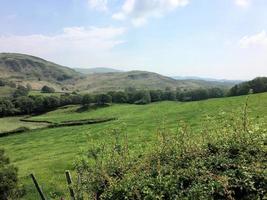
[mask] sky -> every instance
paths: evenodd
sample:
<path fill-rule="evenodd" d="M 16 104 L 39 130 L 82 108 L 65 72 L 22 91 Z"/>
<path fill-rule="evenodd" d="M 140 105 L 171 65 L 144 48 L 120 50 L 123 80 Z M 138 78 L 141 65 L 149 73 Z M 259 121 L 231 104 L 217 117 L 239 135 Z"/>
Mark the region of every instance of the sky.
<path fill-rule="evenodd" d="M 267 0 L 62 0 L 58 1 L 52 0 L 0 0 L 0 52 L 14 52 L 34 55 L 70 67 L 84 68 L 101 67 L 110 67 L 122 70 L 142 70 L 155 72 L 170 76 L 194 76 L 231 79 L 250 79 L 260 76 L 267 76 Z"/>

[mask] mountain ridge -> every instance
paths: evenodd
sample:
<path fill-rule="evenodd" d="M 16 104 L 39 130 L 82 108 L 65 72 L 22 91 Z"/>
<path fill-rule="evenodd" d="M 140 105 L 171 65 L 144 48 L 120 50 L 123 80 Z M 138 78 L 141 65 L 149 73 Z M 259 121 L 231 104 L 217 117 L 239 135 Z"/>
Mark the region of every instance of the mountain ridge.
<path fill-rule="evenodd" d="M 167 87 L 174 90 L 178 88 L 186 90 L 190 89 L 215 87 L 226 88 L 231 88 L 234 84 L 229 83 L 213 82 L 201 80 L 176 80 L 170 77 L 153 72 L 142 71 L 136 70 L 123 72 L 111 69 L 110 72 L 85 74 L 75 71 L 75 69 L 63 66 L 38 57 L 29 55 L 12 53 L 0 53 L 0 78 L 14 81 L 17 85 L 20 84 L 24 85 L 29 84 L 31 85 L 33 89 L 40 90 L 45 84 L 54 87 L 58 91 L 69 91 L 92 92 L 106 92 L 114 90 L 124 90 L 130 87 L 134 87 L 137 89 L 158 89 L 165 90 Z M 110 70 L 110 68 L 103 68 L 106 69 Z M 92 68 L 95 70 L 98 68 Z"/>

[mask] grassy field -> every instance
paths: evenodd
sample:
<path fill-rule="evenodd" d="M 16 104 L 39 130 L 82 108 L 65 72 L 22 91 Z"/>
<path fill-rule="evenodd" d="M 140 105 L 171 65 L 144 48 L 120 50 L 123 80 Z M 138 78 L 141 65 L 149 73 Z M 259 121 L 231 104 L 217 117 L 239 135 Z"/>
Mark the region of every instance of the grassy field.
<path fill-rule="evenodd" d="M 43 127 L 47 126 L 47 124 L 46 123 L 42 123 L 26 122 L 21 121 L 19 120 L 24 118 L 24 116 L 20 116 L 18 117 L 10 117 L 0 118 L 0 133 L 2 132 L 11 131 L 21 127 L 26 127 L 30 129 L 42 128 Z"/>
<path fill-rule="evenodd" d="M 71 120 L 98 118 L 107 117 L 115 117 L 119 119 L 117 120 L 101 124 L 67 127 L 39 130 L 34 130 L 27 133 L 0 138 L 0 146 L 6 149 L 12 161 L 19 169 L 19 174 L 21 181 L 26 187 L 27 194 L 24 199 L 30 200 L 38 198 L 32 183 L 28 176 L 30 172 L 34 172 L 44 191 L 49 198 L 54 198 L 58 199 L 60 195 L 69 193 L 65 183 L 64 170 L 68 169 L 72 170 L 74 162 L 78 155 L 82 153 L 91 146 L 97 143 L 108 143 L 112 142 L 111 130 L 114 128 L 122 128 L 124 132 L 127 132 L 129 140 L 129 146 L 132 151 L 146 150 L 157 136 L 157 129 L 164 124 L 166 128 L 174 132 L 179 125 L 179 121 L 184 121 L 192 127 L 192 138 L 197 138 L 197 132 L 204 127 L 213 128 L 213 126 L 224 126 L 221 124 L 215 123 L 223 118 L 231 120 L 232 117 L 240 116 L 247 96 L 240 97 L 213 99 L 203 101 L 183 103 L 175 102 L 163 102 L 146 105 L 113 105 L 109 107 L 92 110 L 77 112 L 78 106 L 71 106 L 64 108 L 38 116 L 32 117 L 33 120 L 47 120 L 53 122 L 61 122 Z M 267 122 L 267 93 L 251 95 L 249 99 L 249 116 L 258 121 Z M 3 118 L 0 124 L 0 128 L 9 126 L 6 121 L 10 121 L 10 118 Z"/>

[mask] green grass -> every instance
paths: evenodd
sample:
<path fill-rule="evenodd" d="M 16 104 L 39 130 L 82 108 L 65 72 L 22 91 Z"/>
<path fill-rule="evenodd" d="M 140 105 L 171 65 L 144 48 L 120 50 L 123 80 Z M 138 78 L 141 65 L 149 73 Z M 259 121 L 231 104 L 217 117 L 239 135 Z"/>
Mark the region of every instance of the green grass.
<path fill-rule="evenodd" d="M 246 96 L 239 97 L 214 99 L 204 101 L 183 103 L 175 102 L 163 102 L 146 105 L 114 105 L 109 107 L 86 111 L 80 113 L 76 112 L 78 106 L 71 106 L 67 108 L 61 109 L 30 118 L 36 120 L 47 120 L 53 122 L 60 122 L 70 120 L 75 120 L 92 118 L 113 117 L 119 118 L 118 120 L 100 124 L 57 128 L 32 131 L 24 134 L 0 138 L 0 146 L 5 148 L 12 161 L 19 169 L 19 175 L 22 182 L 26 187 L 27 193 L 26 200 L 37 199 L 37 195 L 32 183 L 28 176 L 33 171 L 41 184 L 45 193 L 51 198 L 56 195 L 67 194 L 68 192 L 65 182 L 64 170 L 68 169 L 72 169 L 76 156 L 94 144 L 106 142 L 108 143 L 112 142 L 110 132 L 111 129 L 119 127 L 124 128 L 124 132 L 127 132 L 129 140 L 129 147 L 134 151 L 138 151 L 148 149 L 150 144 L 154 141 L 157 136 L 157 129 L 164 123 L 167 128 L 174 131 L 177 129 L 179 121 L 184 121 L 191 125 L 195 132 L 208 124 L 212 127 L 221 118 L 231 119 L 231 117 L 239 115 L 242 111 Z M 263 122 L 267 120 L 267 93 L 251 95 L 249 99 L 249 116 L 255 119 Z M 211 122 L 207 116 L 211 116 L 214 120 L 214 123 Z M 4 122 L 5 118 L 1 122 L 1 127 Z M 220 127 L 220 124 L 215 125 Z"/>
<path fill-rule="evenodd" d="M 43 123 L 25 122 L 20 121 L 20 119 L 24 118 L 24 116 L 20 116 L 18 117 L 10 117 L 0 118 L 0 133 L 3 132 L 11 131 L 21 127 L 26 127 L 30 129 L 42 128 L 43 127 L 47 126 L 47 124 Z"/>

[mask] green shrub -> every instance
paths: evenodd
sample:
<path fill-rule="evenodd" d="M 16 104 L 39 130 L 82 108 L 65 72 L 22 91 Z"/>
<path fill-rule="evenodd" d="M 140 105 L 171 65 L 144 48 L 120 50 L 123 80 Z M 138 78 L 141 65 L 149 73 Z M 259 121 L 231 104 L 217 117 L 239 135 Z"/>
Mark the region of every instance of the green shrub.
<path fill-rule="evenodd" d="M 44 93 L 54 93 L 55 91 L 55 89 L 51 87 L 45 85 L 45 86 L 42 87 L 41 91 Z"/>
<path fill-rule="evenodd" d="M 188 127 L 183 124 L 179 126 L 178 133 L 171 133 L 164 129 L 160 129 L 158 133 L 158 140 L 149 151 L 138 155 L 133 154 L 129 151 L 128 146 L 127 136 L 121 135 L 119 130 L 113 130 L 116 139 L 112 145 L 102 145 L 91 148 L 87 153 L 88 156 L 78 161 L 76 165 L 77 172 L 80 182 L 77 186 L 77 193 L 80 199 L 85 199 L 89 198 L 96 199 L 183 199 L 187 200 L 210 199 L 234 199 L 251 200 L 263 199 L 267 197 L 267 179 L 266 172 L 267 166 L 266 157 L 267 153 L 266 148 L 266 130 L 261 128 L 258 124 L 251 123 L 247 118 L 247 106 L 245 106 L 243 117 L 234 121 L 223 121 L 226 125 L 224 129 L 204 131 L 196 137 L 193 137 Z M 221 138 L 215 137 L 214 131 L 219 131 Z"/>
<path fill-rule="evenodd" d="M 2 200 L 15 199 L 17 195 L 18 187 L 17 168 L 13 167 L 15 166 L 10 165 L 9 158 L 5 156 L 4 151 L 3 149 L 0 149 L 0 199 Z"/>

